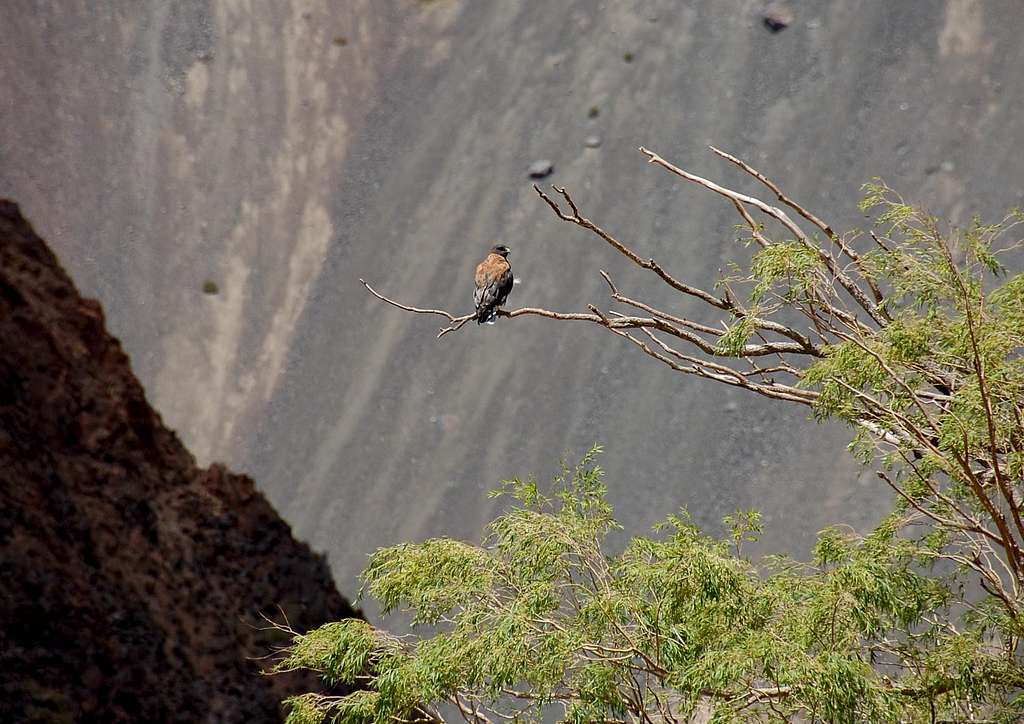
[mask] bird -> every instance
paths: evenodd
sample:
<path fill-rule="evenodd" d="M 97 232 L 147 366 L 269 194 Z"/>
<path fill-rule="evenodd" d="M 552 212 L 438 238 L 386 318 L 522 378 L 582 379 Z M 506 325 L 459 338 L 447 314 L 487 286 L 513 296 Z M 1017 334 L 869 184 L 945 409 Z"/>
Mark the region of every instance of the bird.
<path fill-rule="evenodd" d="M 510 265 L 507 259 L 511 249 L 501 244 L 494 244 L 485 259 L 476 267 L 474 300 L 476 308 L 476 320 L 478 324 L 486 323 L 493 324 L 497 315 L 496 309 L 503 305 L 514 285 L 514 280 Z"/>

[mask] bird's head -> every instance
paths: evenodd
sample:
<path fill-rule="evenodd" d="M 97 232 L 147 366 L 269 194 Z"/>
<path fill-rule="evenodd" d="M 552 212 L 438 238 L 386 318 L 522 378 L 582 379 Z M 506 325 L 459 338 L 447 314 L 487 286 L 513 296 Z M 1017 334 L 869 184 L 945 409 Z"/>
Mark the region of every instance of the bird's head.
<path fill-rule="evenodd" d="M 503 257 L 503 258 L 507 258 L 510 253 L 510 250 L 508 246 L 501 244 L 496 244 L 490 249 L 491 253 L 497 254 Z"/>

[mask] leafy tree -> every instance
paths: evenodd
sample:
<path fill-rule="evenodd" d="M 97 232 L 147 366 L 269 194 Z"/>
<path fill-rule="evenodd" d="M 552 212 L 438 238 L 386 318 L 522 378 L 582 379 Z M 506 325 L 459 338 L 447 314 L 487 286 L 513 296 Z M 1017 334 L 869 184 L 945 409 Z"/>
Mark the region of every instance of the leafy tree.
<path fill-rule="evenodd" d="M 809 563 L 776 556 L 752 562 L 742 549 L 761 530 L 756 512 L 741 512 L 725 520 L 731 534 L 721 541 L 698 532 L 683 511 L 613 556 L 602 545 L 616 524 L 604 495 L 596 448 L 544 493 L 534 480 L 508 482 L 511 510 L 493 522 L 481 546 L 443 539 L 379 550 L 364 573 L 365 588 L 389 611 L 410 610 L 423 635 L 400 638 L 353 619 L 300 635 L 275 669 L 312 668 L 329 682 L 358 683 L 367 688 L 348 697 L 304 696 L 291 699 L 291 722 L 538 720 L 551 712 L 573 722 L 797 719 L 803 721 L 1019 721 L 1024 715 L 1024 667 L 1019 648 L 1024 626 L 1024 488 L 1024 275 L 1008 275 L 1000 260 L 1019 244 L 1009 240 L 1024 216 L 1015 210 L 998 224 L 946 229 L 880 182 L 867 185 L 862 208 L 876 216 L 872 230 L 839 234 L 744 161 L 712 149 L 771 190 L 781 208 L 693 175 L 641 148 L 651 162 L 730 200 L 742 220 L 743 240 L 755 248 L 749 265 L 720 280 L 715 294 L 683 282 L 582 215 L 566 189 L 555 188 L 559 201 L 536 189 L 560 219 L 588 230 L 675 290 L 725 318 L 721 327 L 669 313 L 622 293 L 604 271 L 616 309 L 565 314 L 532 307 L 498 313 L 507 318 L 530 315 L 598 324 L 673 369 L 808 407 L 816 418 L 845 420 L 852 432 L 851 450 L 894 492 L 892 511 L 866 536 L 836 527 L 822 532 Z M 450 323 L 438 336 L 457 331 L 469 317 L 397 303 L 366 285 L 372 294 L 409 312 L 446 316 Z"/>

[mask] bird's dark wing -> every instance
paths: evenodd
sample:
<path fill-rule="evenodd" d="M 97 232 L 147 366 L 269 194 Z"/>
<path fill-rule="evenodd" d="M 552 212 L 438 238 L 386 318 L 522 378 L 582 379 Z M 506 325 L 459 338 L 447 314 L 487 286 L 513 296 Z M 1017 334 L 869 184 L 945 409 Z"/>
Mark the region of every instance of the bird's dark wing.
<path fill-rule="evenodd" d="M 514 285 L 514 278 L 510 266 L 506 265 L 508 267 L 505 273 L 500 276 L 496 283 L 497 287 L 496 292 L 496 301 L 495 306 L 499 307 L 504 304 L 509 294 L 512 290 Z"/>

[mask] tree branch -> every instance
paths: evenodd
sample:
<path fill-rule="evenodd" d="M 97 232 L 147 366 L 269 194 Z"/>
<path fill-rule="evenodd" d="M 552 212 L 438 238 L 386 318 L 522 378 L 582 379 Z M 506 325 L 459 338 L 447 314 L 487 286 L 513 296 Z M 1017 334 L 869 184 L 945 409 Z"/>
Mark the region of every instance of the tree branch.
<path fill-rule="evenodd" d="M 457 317 L 444 310 L 421 308 L 406 305 L 391 299 L 379 293 L 368 283 L 360 277 L 359 281 L 371 294 L 384 302 L 402 310 L 418 314 L 422 314 L 442 316 L 448 319 L 453 325 L 441 329 L 437 336 L 439 338 L 450 332 L 456 331 L 469 321 L 476 319 L 476 314 L 465 315 Z"/>
<path fill-rule="evenodd" d="M 616 238 L 590 220 L 581 216 L 575 203 L 564 187 L 552 186 L 553 190 L 562 195 L 573 213 L 565 214 L 559 206 L 534 183 L 533 187 L 537 194 L 546 202 L 560 219 L 575 224 L 596 234 L 621 253 L 642 268 L 653 271 L 667 284 L 678 291 L 697 298 L 706 303 L 721 310 L 732 312 L 737 311 L 734 304 L 728 300 L 719 298 L 703 290 L 684 283 L 666 272 L 653 258 L 645 260 Z"/>
<path fill-rule="evenodd" d="M 729 298 L 719 298 L 703 290 L 684 283 L 666 272 L 653 258 L 646 260 L 608 232 L 580 214 L 578 206 L 564 187 L 552 186 L 553 190 L 562 195 L 571 210 L 572 214 L 566 214 L 557 203 L 534 184 L 535 191 L 552 209 L 559 218 L 593 232 L 640 267 L 654 272 L 671 287 L 683 293 L 696 298 L 711 306 L 727 312 L 737 318 L 745 318 L 749 316 Z M 822 350 L 814 345 L 806 336 L 791 328 L 773 321 L 757 318 L 751 319 L 758 328 L 777 333 L 793 340 L 806 349 L 807 352 L 816 356 L 824 356 Z M 613 297 L 616 292 L 612 283 L 606 278 L 613 290 Z"/>
<path fill-rule="evenodd" d="M 884 326 L 886 322 L 878 312 L 874 303 L 870 301 L 859 286 L 843 272 L 829 254 L 811 241 L 801 227 L 797 224 L 781 209 L 753 197 L 729 189 L 677 167 L 650 150 L 640 146 L 640 152 L 647 156 L 649 162 L 660 166 L 674 174 L 708 189 L 733 201 L 754 206 L 780 223 L 798 239 L 816 252 L 819 258 L 836 280 L 854 299 L 863 310 L 880 326 Z"/>

